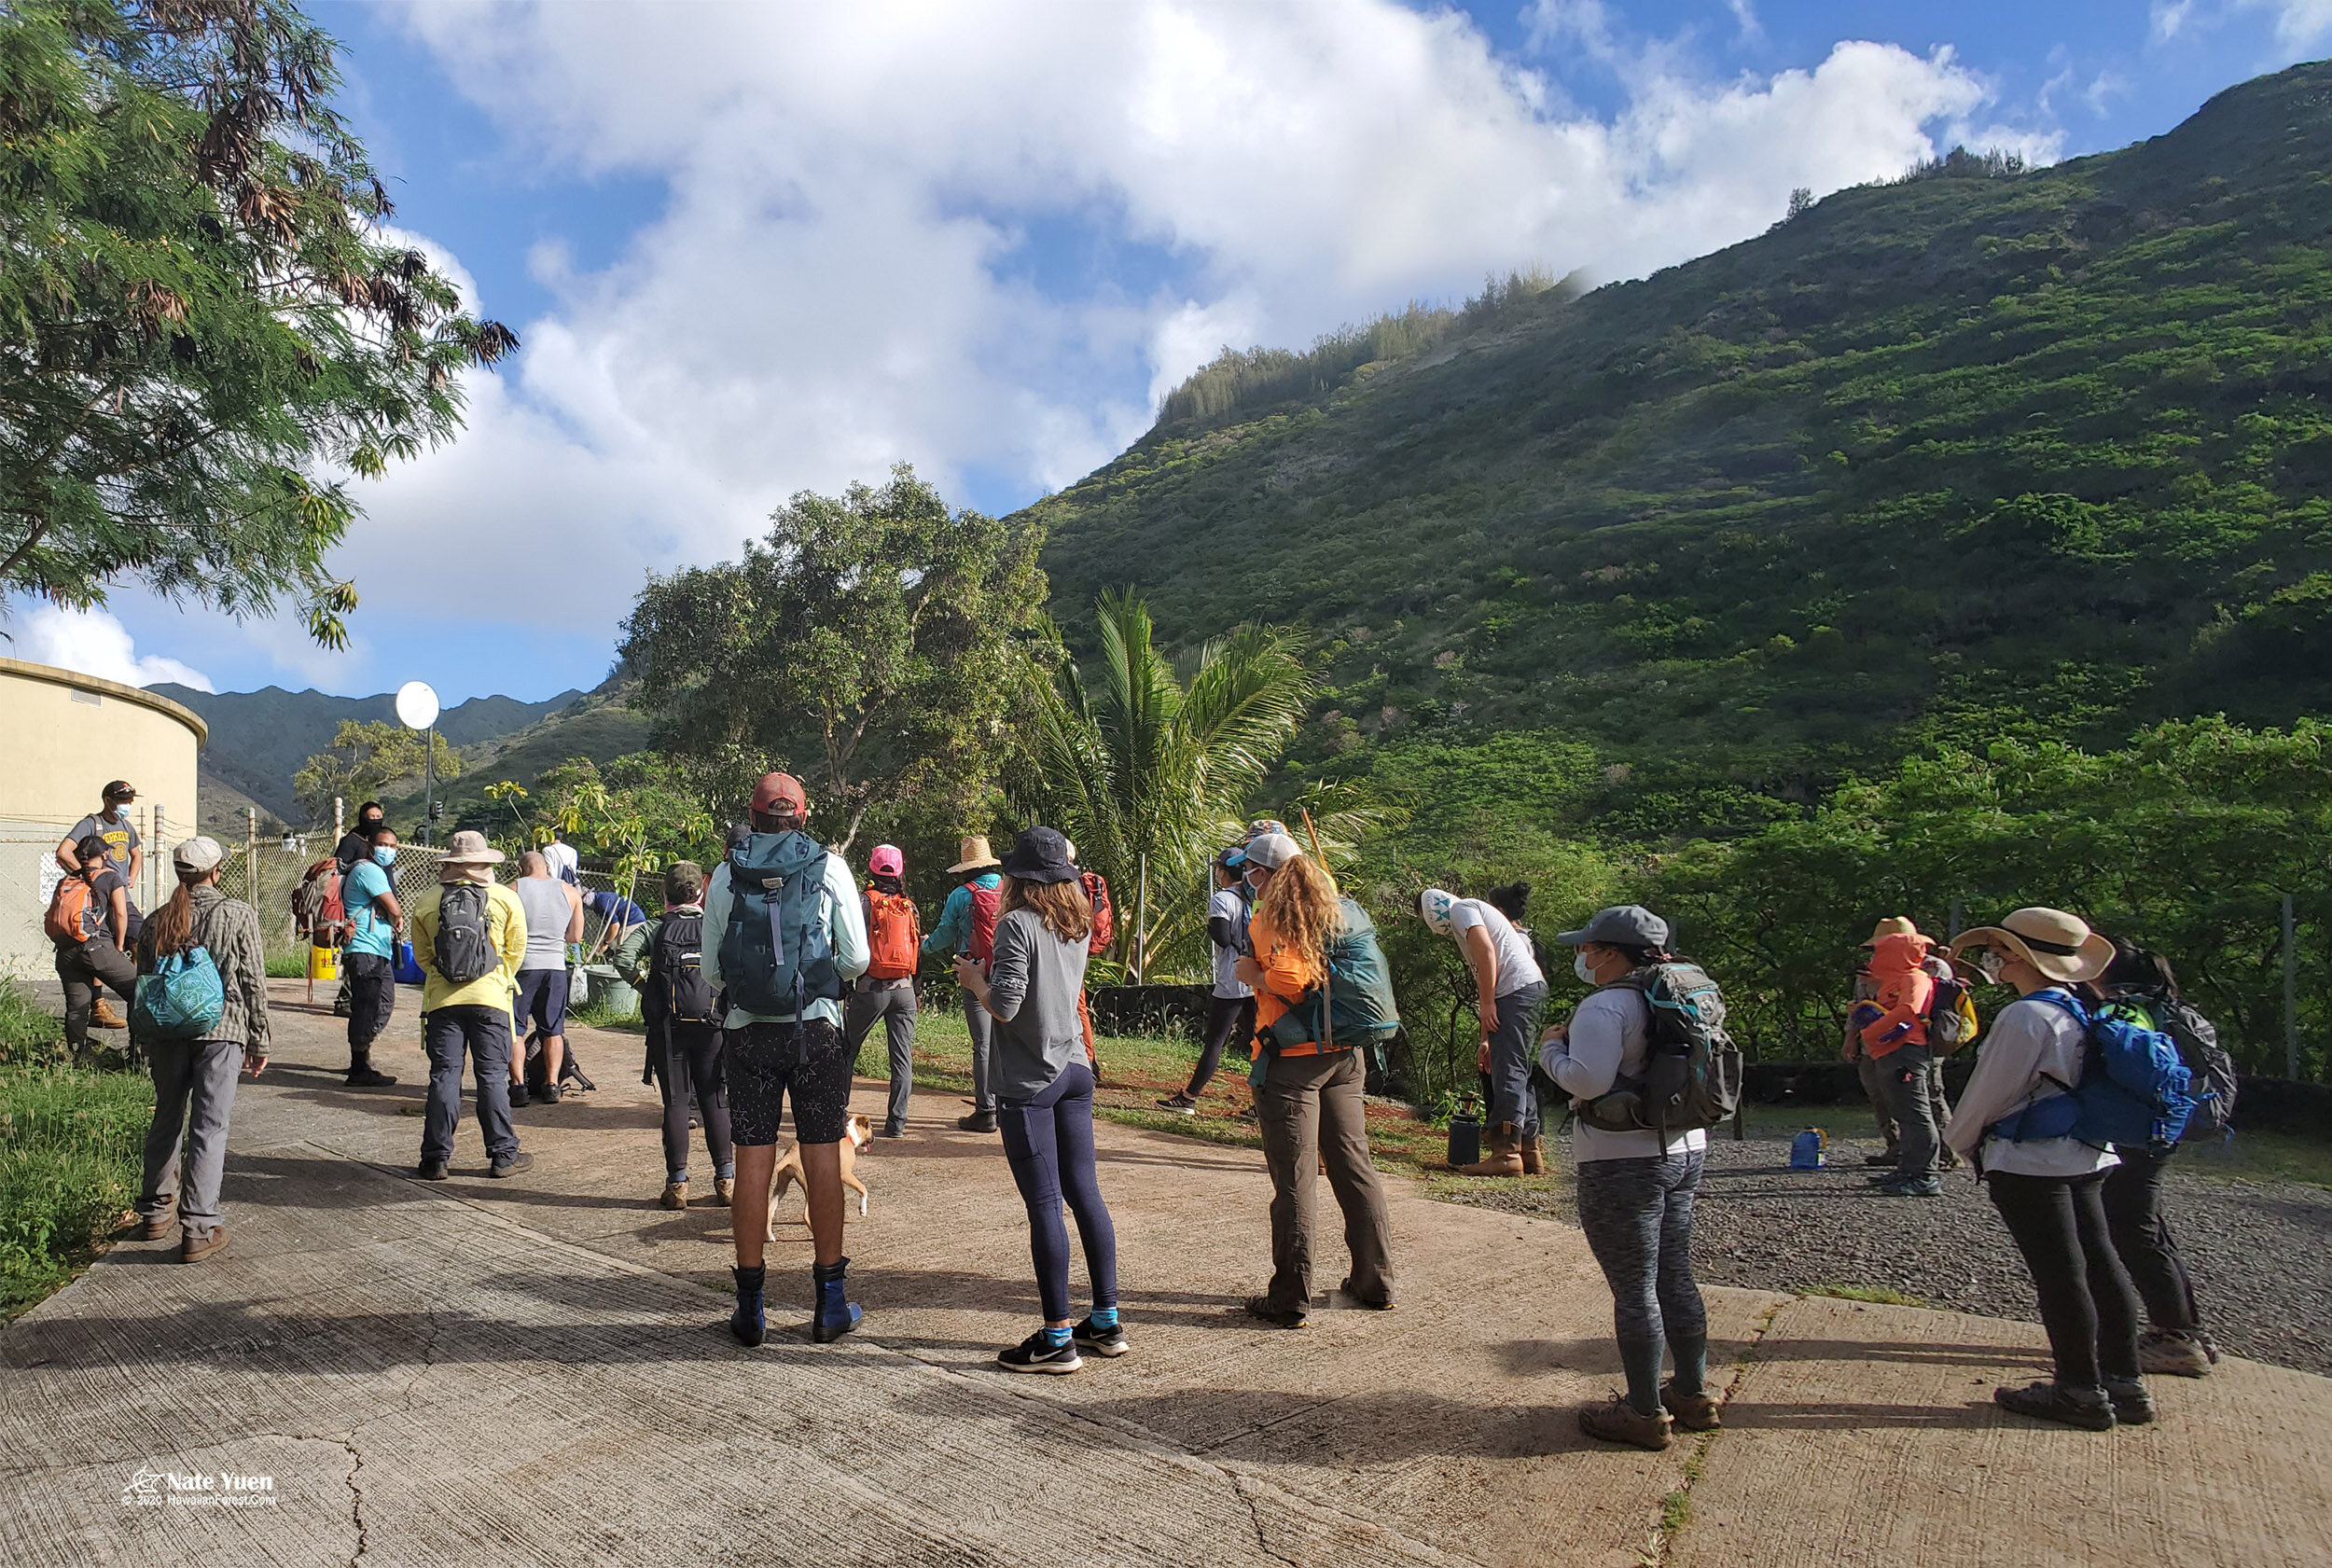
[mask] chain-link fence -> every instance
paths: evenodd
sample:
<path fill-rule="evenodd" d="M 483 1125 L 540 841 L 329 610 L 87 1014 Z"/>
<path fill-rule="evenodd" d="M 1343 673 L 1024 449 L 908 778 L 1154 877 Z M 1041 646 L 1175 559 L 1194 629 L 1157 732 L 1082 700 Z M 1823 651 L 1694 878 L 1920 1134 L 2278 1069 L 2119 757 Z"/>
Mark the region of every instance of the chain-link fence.
<path fill-rule="evenodd" d="M 63 870 L 55 859 L 57 849 L 81 818 L 12 816 L 0 819 L 0 974 L 37 986 L 53 978 L 53 949 L 44 933 L 43 923 L 49 899 Z M 143 806 L 132 806 L 127 816 L 139 840 L 144 860 L 129 896 L 139 909 L 150 909 L 168 890 L 170 846 L 193 833 L 190 821 L 183 822 Z"/>

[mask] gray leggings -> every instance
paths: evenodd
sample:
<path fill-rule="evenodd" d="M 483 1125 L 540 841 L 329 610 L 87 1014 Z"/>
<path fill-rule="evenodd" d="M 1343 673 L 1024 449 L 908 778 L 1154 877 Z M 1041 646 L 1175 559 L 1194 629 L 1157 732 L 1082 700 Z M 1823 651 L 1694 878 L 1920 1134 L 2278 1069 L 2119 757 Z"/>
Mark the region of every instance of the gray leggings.
<path fill-rule="evenodd" d="M 1690 1251 L 1694 1200 L 1704 1171 L 1704 1152 L 1696 1150 L 1664 1156 L 1584 1161 L 1577 1166 L 1576 1186 L 1580 1226 L 1614 1295 L 1616 1334 L 1622 1346 L 1705 1338 L 1706 1317 L 1702 1297 L 1692 1272 Z"/>

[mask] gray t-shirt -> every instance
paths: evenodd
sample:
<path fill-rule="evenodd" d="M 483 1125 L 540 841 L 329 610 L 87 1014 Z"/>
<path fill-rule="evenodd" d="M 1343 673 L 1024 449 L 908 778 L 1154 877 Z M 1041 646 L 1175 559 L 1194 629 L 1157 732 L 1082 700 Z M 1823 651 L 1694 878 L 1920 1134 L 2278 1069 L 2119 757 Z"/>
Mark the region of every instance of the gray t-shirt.
<path fill-rule="evenodd" d="M 1054 935 L 1034 909 L 1022 908 L 1004 915 L 996 923 L 990 982 L 991 1009 L 996 1020 L 993 1034 L 993 1074 L 995 1092 L 1004 1101 L 1025 1101 L 1043 1091 L 1074 1062 L 1085 1061 L 1084 1037 L 1077 1006 L 1089 954 L 1088 942 L 1065 940 Z"/>
<path fill-rule="evenodd" d="M 110 862 L 126 878 L 129 872 L 132 851 L 141 846 L 142 839 L 126 812 L 118 822 L 108 823 L 98 814 L 87 815 L 75 825 L 69 836 L 76 845 L 84 838 L 94 835 L 106 840 Z"/>
<path fill-rule="evenodd" d="M 1450 915 L 1452 936 L 1457 938 L 1462 951 L 1465 950 L 1464 933 L 1478 924 L 1489 934 L 1497 967 L 1496 996 L 1505 996 L 1545 980 L 1528 940 L 1499 909 L 1480 900 L 1468 898 L 1453 901 Z"/>
<path fill-rule="evenodd" d="M 526 944 L 519 972 L 566 968 L 566 933 L 574 911 L 567 896 L 567 883 L 549 878 L 520 878 L 509 885 L 520 901 L 526 922 Z"/>
<path fill-rule="evenodd" d="M 1252 990 L 1237 978 L 1236 967 L 1242 948 L 1213 945 L 1214 977 L 1212 995 L 1224 999 L 1241 999 L 1252 995 Z M 1208 911 L 1210 922 L 1216 919 L 1228 920 L 1242 939 L 1248 918 L 1248 904 L 1236 889 L 1218 889 L 1212 895 Z"/>

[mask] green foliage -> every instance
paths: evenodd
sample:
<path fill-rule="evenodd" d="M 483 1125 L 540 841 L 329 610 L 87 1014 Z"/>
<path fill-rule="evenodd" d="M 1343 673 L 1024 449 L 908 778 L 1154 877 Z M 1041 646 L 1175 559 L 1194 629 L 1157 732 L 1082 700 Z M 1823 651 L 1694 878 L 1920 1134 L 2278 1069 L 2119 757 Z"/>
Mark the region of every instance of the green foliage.
<path fill-rule="evenodd" d="M 332 470 L 371 477 L 455 433 L 462 407 L 458 375 L 516 349 L 512 333 L 464 314 L 453 284 L 416 252 L 381 237 L 391 205 L 363 150 L 328 103 L 339 84 L 331 40 L 283 0 L 30 0 L 0 9 L 0 589 L 84 606 L 104 603 L 109 583 L 132 577 L 159 594 L 250 615 L 295 597 L 316 641 L 340 647 L 356 594 L 326 563 L 358 508 Z"/>
<path fill-rule="evenodd" d="M 463 764 L 442 734 L 423 735 L 394 722 L 342 720 L 330 749 L 310 756 L 293 778 L 293 790 L 312 824 L 330 823 L 335 798 L 343 801 L 350 821 L 363 799 L 385 794 L 391 784 L 423 779 L 434 746 L 435 772 L 440 781 L 459 778 Z"/>
<path fill-rule="evenodd" d="M 578 853 L 606 858 L 618 886 L 627 888 L 678 860 L 692 860 L 710 869 L 725 852 L 721 824 L 741 817 L 751 784 L 724 786 L 703 768 L 686 759 L 645 752 L 618 758 L 602 768 L 586 759 L 575 760 L 543 773 L 532 792 L 508 780 L 485 791 L 516 823 L 524 848 L 548 841 L 554 824 Z"/>
<path fill-rule="evenodd" d="M 1559 730 L 1632 775 L 1601 791 L 1629 840 L 1750 833 L 1801 812 L 1839 778 L 1933 747 L 2054 736 L 2110 748 L 2141 725 L 2205 711 L 2275 726 L 2332 704 L 2332 66 L 2303 66 L 2221 94 L 2177 132 L 2122 152 L 2020 173 L 1962 157 L 1919 178 L 1836 193 L 1765 236 L 1693 262 L 1347 376 L 1319 395 L 1237 388 L 1159 426 L 1106 468 L 1031 509 L 1048 526 L 1046 570 L 1072 603 L 1114 583 L 1145 593 L 1162 625 L 1209 627 L 1257 619 L 1309 628 L 1322 648 L 1326 728 L 1307 726 L 1292 755 L 1309 769 L 1410 739 L 1471 745 L 1498 728 Z"/>
<path fill-rule="evenodd" d="M 828 835 L 845 848 L 875 808 L 921 805 L 969 822 L 992 812 L 1006 719 L 1034 673 L 1019 638 L 1034 627 L 1046 589 L 1035 561 L 1042 532 L 1026 515 L 1001 522 L 950 507 L 903 464 L 880 490 L 855 483 L 839 499 L 803 492 L 774 514 L 769 534 L 746 548 L 744 561 L 651 578 L 626 622 L 625 658 L 641 674 L 641 703 L 656 715 L 658 749 L 727 770 L 781 766 L 790 755 L 815 756 L 818 765 L 794 769 L 837 821 Z"/>

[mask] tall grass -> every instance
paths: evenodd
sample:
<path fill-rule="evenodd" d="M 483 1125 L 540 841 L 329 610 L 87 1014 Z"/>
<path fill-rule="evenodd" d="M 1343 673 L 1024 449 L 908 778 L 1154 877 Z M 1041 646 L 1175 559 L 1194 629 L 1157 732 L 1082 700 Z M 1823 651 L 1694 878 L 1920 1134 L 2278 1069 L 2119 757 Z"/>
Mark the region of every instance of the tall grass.
<path fill-rule="evenodd" d="M 14 1318 L 66 1283 L 92 1254 L 94 1243 L 135 1198 L 144 1139 L 152 1114 L 152 1088 L 146 1075 L 90 1071 L 64 1065 L 55 1056 L 62 1031 L 56 1020 L 13 983 L 0 977 L 0 1322 Z"/>

